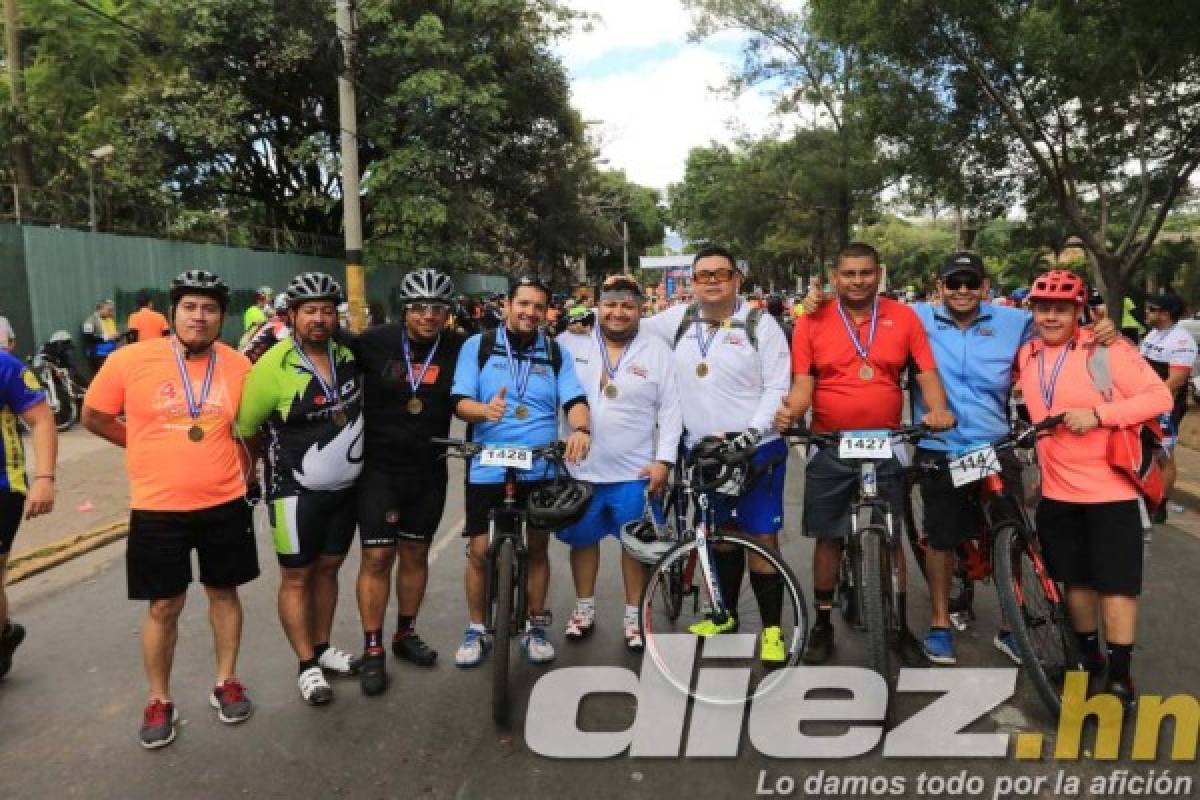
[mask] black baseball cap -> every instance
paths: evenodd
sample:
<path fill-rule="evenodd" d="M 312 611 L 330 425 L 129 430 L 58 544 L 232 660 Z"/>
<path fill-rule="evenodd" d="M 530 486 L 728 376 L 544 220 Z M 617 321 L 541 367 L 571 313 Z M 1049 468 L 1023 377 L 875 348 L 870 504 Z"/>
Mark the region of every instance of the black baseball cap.
<path fill-rule="evenodd" d="M 1153 306 L 1160 308 L 1168 313 L 1173 319 L 1177 320 L 1183 316 L 1184 310 L 1184 305 L 1182 300 L 1178 295 L 1161 293 L 1151 296 L 1146 299 L 1146 305 Z"/>
<path fill-rule="evenodd" d="M 978 254 L 967 251 L 959 251 L 948 257 L 943 264 L 939 274 L 940 279 L 958 273 L 971 273 L 985 279 L 986 275 L 984 263 Z"/>

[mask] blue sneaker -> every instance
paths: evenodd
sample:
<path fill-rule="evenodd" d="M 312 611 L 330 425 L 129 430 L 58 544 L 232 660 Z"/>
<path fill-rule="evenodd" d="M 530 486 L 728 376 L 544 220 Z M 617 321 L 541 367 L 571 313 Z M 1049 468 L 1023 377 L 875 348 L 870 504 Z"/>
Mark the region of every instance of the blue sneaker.
<path fill-rule="evenodd" d="M 1002 631 L 997 633 L 993 641 L 994 646 L 1001 652 L 1007 656 L 1014 664 L 1020 666 L 1022 661 L 1015 637 L 1010 631 Z"/>
<path fill-rule="evenodd" d="M 490 649 L 490 641 L 485 632 L 469 627 L 465 631 L 463 640 L 455 655 L 456 666 L 462 668 L 471 668 L 481 664 L 486 654 Z"/>
<path fill-rule="evenodd" d="M 530 626 L 525 633 L 520 636 L 520 647 L 531 664 L 544 664 L 553 661 L 555 657 L 554 647 L 547 641 L 544 630 L 540 627 Z"/>
<path fill-rule="evenodd" d="M 941 628 L 930 628 L 923 642 L 923 651 L 927 659 L 934 664 L 947 665 L 953 665 L 957 663 L 953 642 L 953 634 L 949 629 Z"/>

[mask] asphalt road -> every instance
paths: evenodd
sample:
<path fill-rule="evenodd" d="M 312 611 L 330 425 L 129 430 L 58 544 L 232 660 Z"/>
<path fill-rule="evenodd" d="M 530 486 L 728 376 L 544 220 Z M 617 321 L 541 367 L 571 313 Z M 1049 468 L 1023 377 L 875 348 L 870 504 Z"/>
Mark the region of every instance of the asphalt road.
<path fill-rule="evenodd" d="M 193 586 L 181 625 L 172 689 L 183 720 L 176 743 L 160 751 L 143 752 L 136 738 L 146 694 L 138 644 L 143 605 L 125 599 L 122 542 L 12 588 L 13 615 L 30 630 L 11 674 L 0 685 L 0 797 L 9 798 L 379 797 L 570 798 L 750 797 L 782 776 L 796 780 L 798 797 L 805 777 L 822 770 L 831 775 L 904 776 L 912 782 L 921 771 L 952 774 L 964 769 L 990 782 L 998 775 L 1050 776 L 1051 783 L 1026 796 L 1052 796 L 1053 775 L 1062 767 L 1082 776 L 1108 773 L 1112 762 L 1025 762 L 1012 759 L 896 760 L 873 753 L 848 761 L 772 760 L 758 754 L 744 736 L 738 758 L 554 760 L 531 753 L 524 743 L 525 705 L 534 680 L 549 670 L 514 661 L 515 718 L 511 730 L 498 730 L 490 720 L 488 670 L 460 671 L 451 662 L 465 622 L 462 576 L 460 469 L 456 465 L 443 525 L 434 544 L 430 587 L 418 627 L 442 657 L 432 670 L 391 662 L 392 688 L 381 698 L 365 698 L 354 681 L 335 683 L 336 701 L 318 710 L 302 704 L 295 687 L 295 661 L 276 618 L 277 566 L 267 537 L 259 538 L 263 576 L 243 590 L 246 618 L 240 673 L 258 707 L 254 717 L 242 726 L 222 726 L 207 702 L 213 667 L 203 592 Z M 1200 520 L 1190 511 L 1155 532 L 1134 669 L 1143 693 L 1200 693 L 1200 672 L 1195 659 L 1200 603 Z M 606 542 L 598 599 L 600 627 L 589 641 L 567 646 L 560 633 L 572 603 L 565 546 L 552 544 L 554 635 L 560 656 L 552 668 L 606 664 L 638 670 L 640 660 L 625 653 L 620 632 L 621 601 L 616 542 Z M 1029 684 L 1021 677 L 1015 697 L 970 728 L 975 731 L 1051 730 Z M 983 587 L 979 623 L 958 637 L 960 665 L 1002 667 L 1008 662 L 990 646 L 998 614 L 992 591 Z M 792 456 L 784 552 L 804 585 L 810 587 L 810 547 L 798 534 L 802 461 Z M 633 721 L 634 702 L 626 696 L 610 695 L 590 698 L 579 715 L 583 729 L 622 730 Z M 343 569 L 342 600 L 335 627 L 335 644 L 358 651 L 361 640 L 352 586 L 359 558 L 355 549 Z M 837 664 L 860 665 L 867 659 L 861 635 L 839 629 Z M 918 579 L 910 589 L 910 621 L 919 632 L 927 622 L 927 598 Z M 902 699 L 902 719 L 927 703 L 929 695 Z M 1163 756 L 1156 766 L 1195 776 L 1195 762 L 1171 765 Z M 848 796 L 841 792 L 817 792 L 808 796 Z"/>

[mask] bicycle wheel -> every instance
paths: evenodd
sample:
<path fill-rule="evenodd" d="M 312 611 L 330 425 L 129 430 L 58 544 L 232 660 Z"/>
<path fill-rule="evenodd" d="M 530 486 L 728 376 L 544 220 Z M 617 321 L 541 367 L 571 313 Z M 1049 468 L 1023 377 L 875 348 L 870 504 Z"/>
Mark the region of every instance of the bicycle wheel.
<path fill-rule="evenodd" d="M 504 536 L 500 542 L 496 552 L 495 566 L 496 572 L 496 591 L 493 622 L 494 630 L 494 651 L 492 673 L 492 708 L 494 721 L 501 726 L 507 724 L 509 708 L 509 690 L 510 640 L 512 631 L 514 598 L 514 552 L 512 540 Z"/>
<path fill-rule="evenodd" d="M 744 703 L 748 697 L 718 697 L 704 694 L 701 688 L 692 686 L 693 658 L 681 663 L 667 657 L 679 648 L 670 648 L 665 637 L 675 634 L 690 635 L 689 627 L 705 621 L 713 605 L 698 563 L 698 546 L 695 539 L 679 543 L 664 555 L 654 567 L 643 590 L 640 606 L 640 624 L 646 651 L 665 678 L 680 691 L 700 700 L 721 704 Z M 763 559 L 778 576 L 781 598 L 780 631 L 785 651 L 784 661 L 764 665 L 759 656 L 764 625 L 758 602 L 747 571 L 735 598 L 725 598 L 726 606 L 737 615 L 737 633 L 749 636 L 753 641 L 733 640 L 728 634 L 702 640 L 703 646 L 696 658 L 703 658 L 705 649 L 721 649 L 721 667 L 749 668 L 753 698 L 763 696 L 777 684 L 770 675 L 781 668 L 795 666 L 799 661 L 808 631 L 808 612 L 799 582 L 781 556 L 757 541 L 735 535 L 719 534 L 709 538 L 710 545 L 736 548 L 747 558 L 752 554 Z M 668 595 L 664 587 L 678 573 L 682 573 L 683 602 L 672 608 L 663 598 Z M 694 593 L 692 602 L 685 601 L 689 592 Z"/>
<path fill-rule="evenodd" d="M 661 589 L 663 596 L 663 613 L 670 622 L 674 623 L 681 613 L 684 595 L 684 587 L 685 563 L 678 562 L 669 567 L 669 573 L 661 583 Z"/>
<path fill-rule="evenodd" d="M 1000 527 L 995 536 L 994 563 L 997 590 L 1005 621 L 1013 633 L 1022 661 L 1022 668 L 1033 682 L 1039 696 L 1056 720 L 1061 708 L 1061 689 L 1067 672 L 1077 666 L 1077 647 L 1064 595 L 1058 586 L 1048 575 L 1036 540 L 1028 539 L 1017 526 L 1011 524 Z"/>
<path fill-rule="evenodd" d="M 914 478 L 910 477 L 907 491 L 904 496 L 904 527 L 913 557 L 924 579 L 928 582 L 928 576 L 925 556 L 927 545 L 924 539 L 924 510 L 923 499 L 919 483 Z"/>
<path fill-rule="evenodd" d="M 870 666 L 892 686 L 891 661 L 889 646 L 889 623 L 888 604 L 884 594 L 890 595 L 890 564 L 885 531 L 878 526 L 869 524 L 858 529 L 861 540 L 861 556 L 863 583 L 861 589 L 864 618 L 867 634 Z M 864 521 L 870 523 L 870 509 L 863 509 Z"/>
<path fill-rule="evenodd" d="M 837 604 L 844 621 L 855 630 L 864 630 L 861 586 L 863 581 L 859 542 L 856 537 L 850 537 L 844 542 L 842 558 L 839 563 L 839 573 L 837 591 Z"/>

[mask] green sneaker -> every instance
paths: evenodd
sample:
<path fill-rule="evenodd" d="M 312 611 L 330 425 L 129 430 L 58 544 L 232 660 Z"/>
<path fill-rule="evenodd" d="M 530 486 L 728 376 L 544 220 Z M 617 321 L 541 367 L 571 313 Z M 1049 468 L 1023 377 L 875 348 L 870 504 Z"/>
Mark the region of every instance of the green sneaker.
<path fill-rule="evenodd" d="M 787 656 L 787 652 L 780 626 L 770 626 L 763 630 L 760 639 L 760 659 L 767 668 L 776 667 L 784 663 Z"/>
<path fill-rule="evenodd" d="M 689 632 L 695 635 L 706 638 L 719 634 L 732 633 L 737 631 L 738 625 L 736 617 L 732 615 L 728 615 L 724 623 L 717 625 L 712 619 L 711 614 L 704 619 L 688 627 Z"/>

